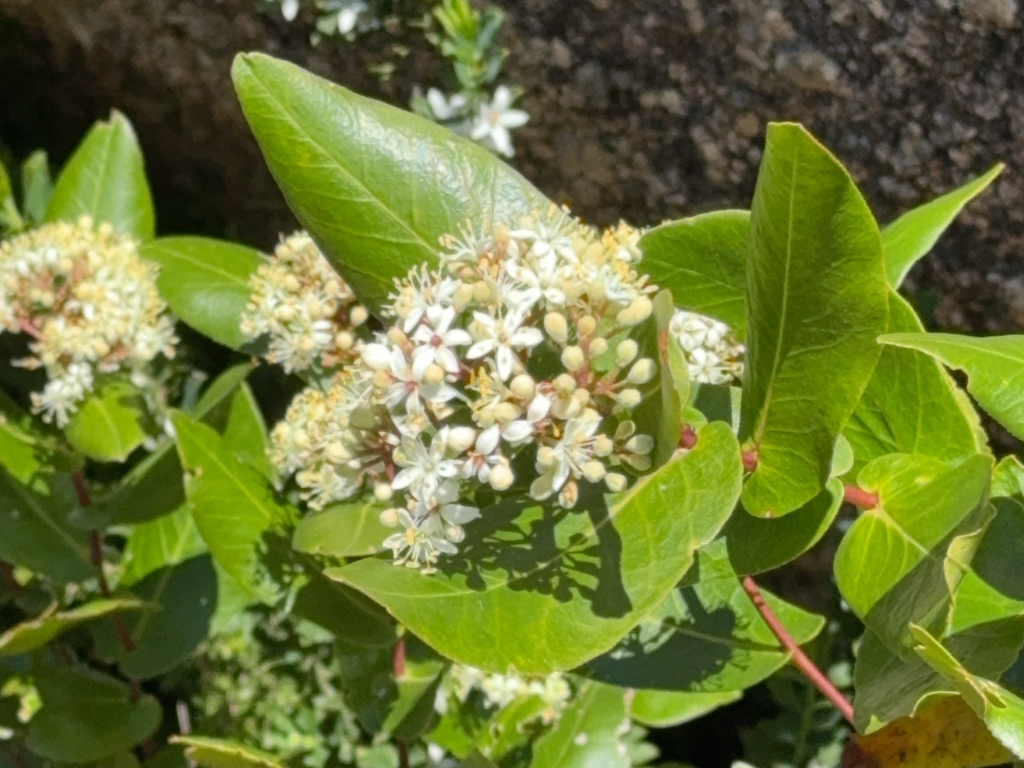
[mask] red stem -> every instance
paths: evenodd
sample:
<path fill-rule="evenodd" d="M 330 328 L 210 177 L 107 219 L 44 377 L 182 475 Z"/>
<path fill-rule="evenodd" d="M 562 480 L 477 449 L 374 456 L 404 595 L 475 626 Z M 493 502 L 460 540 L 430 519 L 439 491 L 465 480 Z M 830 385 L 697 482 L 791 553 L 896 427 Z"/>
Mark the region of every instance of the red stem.
<path fill-rule="evenodd" d="M 875 509 L 879 503 L 879 498 L 877 494 L 862 489 L 853 485 L 844 485 L 844 500 L 849 503 L 866 510 Z"/>
<path fill-rule="evenodd" d="M 79 502 L 82 507 L 87 507 L 91 505 L 91 499 L 85 479 L 81 471 L 77 471 L 72 476 L 73 482 Z"/>
<path fill-rule="evenodd" d="M 406 650 L 404 637 L 398 639 L 393 649 L 393 672 L 396 678 L 403 677 L 405 673 L 406 659 Z"/>
<path fill-rule="evenodd" d="M 742 584 L 751 601 L 780 643 L 790 654 L 790 661 L 838 710 L 849 723 L 854 726 L 853 706 L 804 652 L 796 642 L 765 600 L 758 586 L 751 576 L 743 577 Z"/>

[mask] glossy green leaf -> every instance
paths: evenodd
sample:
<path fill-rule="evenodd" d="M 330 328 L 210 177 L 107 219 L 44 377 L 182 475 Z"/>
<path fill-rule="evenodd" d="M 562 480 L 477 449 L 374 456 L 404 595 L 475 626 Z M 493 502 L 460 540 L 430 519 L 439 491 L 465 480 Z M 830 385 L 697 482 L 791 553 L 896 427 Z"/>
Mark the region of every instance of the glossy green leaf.
<path fill-rule="evenodd" d="M 150 694 L 142 694 L 134 701 L 129 686 L 116 679 L 82 666 L 45 667 L 32 675 L 43 706 L 28 723 L 28 737 L 33 750 L 42 757 L 65 762 L 82 763 L 108 758 L 123 752 L 142 742 L 155 731 L 161 721 L 161 706 Z"/>
<path fill-rule="evenodd" d="M 697 719 L 720 707 L 738 701 L 743 695 L 741 691 L 732 691 L 700 693 L 674 691 L 638 690 L 633 697 L 630 707 L 630 712 L 633 720 L 643 725 L 653 728 L 665 728 L 677 726 Z"/>
<path fill-rule="evenodd" d="M 585 674 L 607 683 L 641 689 L 712 693 L 743 690 L 762 681 L 787 663 L 788 656 L 753 605 L 730 566 L 723 541 L 718 541 L 700 551 L 698 572 L 687 576 L 687 581 L 698 578 L 698 583 L 675 590 L 656 612 L 646 619 L 614 648 L 586 665 Z M 824 623 L 822 618 L 806 612 L 766 592 L 765 598 L 798 643 L 806 643 L 817 635 Z"/>
<path fill-rule="evenodd" d="M 985 438 L 973 407 L 965 400 L 948 374 L 933 360 L 912 351 L 885 345 L 868 387 L 844 429 L 844 434 L 853 446 L 858 470 L 875 458 L 892 453 L 914 453 L 954 462 L 985 451 Z M 923 328 L 913 308 L 893 291 L 889 298 L 889 332 L 921 332 Z"/>
<path fill-rule="evenodd" d="M 81 403 L 65 428 L 65 433 L 71 445 L 90 459 L 105 462 L 123 462 L 146 438 L 145 426 L 148 419 L 145 401 L 140 392 L 127 381 L 114 380 L 108 383 Z"/>
<path fill-rule="evenodd" d="M 713 422 L 700 431 L 696 449 L 672 461 L 606 506 L 599 498 L 581 499 L 579 511 L 547 510 L 515 498 L 484 511 L 482 519 L 470 525 L 459 553 L 439 562 L 439 572 L 428 577 L 373 557 L 327 571 L 329 576 L 350 584 L 386 607 L 393 616 L 449 659 L 502 674 L 510 668 L 532 675 L 573 668 L 611 647 L 664 599 L 693 562 L 695 550 L 713 539 L 732 511 L 739 489 L 742 468 L 735 438 L 727 425 Z"/>
<path fill-rule="evenodd" d="M 580 690 L 553 727 L 534 743 L 532 767 L 541 768 L 629 768 L 631 762 L 620 738 L 629 719 L 622 690 L 593 682 L 583 683 Z"/>
<path fill-rule="evenodd" d="M 187 506 L 183 504 L 176 511 L 153 520 L 134 525 L 123 552 L 122 559 L 123 570 L 119 585 L 129 587 L 160 568 L 178 564 L 207 550 L 205 542 L 202 538 Z"/>
<path fill-rule="evenodd" d="M 657 361 L 656 374 L 650 381 L 640 387 L 641 401 L 632 414 L 638 433 L 650 435 L 656 440 L 651 457 L 655 468 L 660 467 L 674 455 L 679 443 L 681 424 L 680 416 L 681 406 L 670 365 L 661 351 L 660 341 L 665 338 L 674 310 L 670 293 L 662 290 L 654 298 L 654 307 L 652 315 L 634 334 L 640 350 L 640 356 Z"/>
<path fill-rule="evenodd" d="M 781 518 L 775 519 L 758 518 L 745 512 L 741 506 L 732 517 L 723 532 L 727 545 L 731 565 L 738 575 L 756 574 L 775 569 L 795 559 L 818 543 L 832 525 L 843 501 L 844 483 L 839 479 L 834 477 L 820 494 L 798 510 Z"/>
<path fill-rule="evenodd" d="M 404 276 L 413 265 L 436 263 L 439 236 L 456 233 L 469 222 L 477 228 L 486 221 L 516 225 L 523 213 L 546 211 L 551 204 L 522 177 L 483 148 L 423 118 L 358 95 L 290 64 L 262 54 L 241 54 L 235 61 L 232 74 L 242 107 L 270 169 L 294 213 L 366 305 L 377 311 L 393 286 L 392 278 Z"/>
<path fill-rule="evenodd" d="M 269 456 L 270 443 L 264 418 L 257 402 L 247 383 L 241 382 L 231 399 L 226 423 L 222 434 L 225 444 L 240 461 L 259 470 L 272 484 L 276 484 L 277 471 Z"/>
<path fill-rule="evenodd" d="M 151 453 L 136 464 L 112 491 L 95 499 L 89 513 L 97 518 L 101 516 L 111 523 L 139 523 L 157 519 L 172 513 L 186 502 L 182 478 L 182 471 L 173 440 L 165 440 Z M 243 363 L 227 369 L 204 390 L 190 415 L 203 421 L 219 431 L 225 430 L 230 413 L 231 397 L 252 369 L 251 364 Z"/>
<path fill-rule="evenodd" d="M 141 257 L 160 266 L 157 284 L 161 296 L 175 313 L 189 326 L 224 346 L 237 350 L 251 342 L 240 330 L 241 316 L 250 297 L 249 279 L 263 261 L 263 257 L 254 249 L 234 243 L 199 237 L 166 237 L 147 244 L 141 249 Z"/>
<path fill-rule="evenodd" d="M 42 150 L 37 150 L 29 155 L 21 165 L 22 206 L 26 217 L 32 222 L 42 222 L 45 217 L 46 211 L 53 193 L 53 181 L 51 177 L 47 153 Z"/>
<path fill-rule="evenodd" d="M 46 462 L 48 453 L 45 436 L 40 432 L 30 416 L 4 393 L 0 390 L 0 465 L 18 481 L 28 485 Z"/>
<path fill-rule="evenodd" d="M 887 328 L 888 298 L 879 234 L 871 212 L 845 168 L 798 124 L 771 124 L 751 211 L 751 246 L 747 268 L 748 332 L 740 437 L 744 447 L 758 452 L 758 465 L 745 484 L 743 499 L 746 510 L 759 517 L 784 515 L 802 507 L 820 493 L 827 483 L 836 438 L 865 390 L 881 350 L 875 339 Z"/>
<path fill-rule="evenodd" d="M 376 502 L 341 503 L 332 505 L 320 512 L 309 514 L 300 521 L 295 530 L 292 542 L 294 548 L 300 552 L 335 557 L 347 557 L 371 555 L 382 550 L 382 542 L 395 531 L 379 522 L 383 506 Z"/>
<path fill-rule="evenodd" d="M 4 532 L 0 539 L 0 559 L 48 576 L 60 582 L 77 582 L 90 577 L 94 572 L 91 562 L 88 535 L 72 526 L 68 519 L 69 513 L 77 507 L 77 497 L 69 476 L 41 473 L 36 475 L 28 486 L 23 484 L 0 468 L 0 529 Z"/>
<path fill-rule="evenodd" d="M 880 339 L 881 343 L 919 351 L 931 355 L 950 367 L 963 370 L 968 376 L 968 390 L 986 411 L 1018 438 L 1024 439 L 1024 336 L 1006 336 L 974 338 L 949 334 L 900 333 L 883 335 Z"/>
<path fill-rule="evenodd" d="M 143 606 L 138 600 L 120 598 L 118 599 L 99 599 L 78 607 L 64 611 L 49 610 L 39 617 L 16 625 L 0 635 L 0 656 L 6 656 L 29 652 L 46 644 L 65 632 L 81 624 L 116 612 L 137 610 Z"/>
<path fill-rule="evenodd" d="M 68 220 L 73 221 L 84 215 L 91 216 L 96 223 L 108 222 L 117 230 L 131 234 L 140 240 L 148 240 L 155 235 L 155 218 L 151 193 L 146 177 L 143 158 L 135 133 L 130 123 L 121 113 L 113 111 L 109 121 L 95 124 L 79 145 L 59 175 L 46 211 L 46 221 Z"/>
<path fill-rule="evenodd" d="M 209 737 L 188 735 L 189 736 L 173 736 L 168 740 L 172 744 L 184 745 L 187 758 L 206 768 L 286 768 L 285 764 L 269 754 L 251 747 L 233 742 Z"/>
<path fill-rule="evenodd" d="M 684 309 L 713 317 L 729 325 L 741 341 L 745 338 L 747 318 L 746 295 L 746 278 L 750 228 L 750 212 L 741 210 L 724 210 L 699 215 L 661 225 L 647 232 L 638 244 L 643 254 L 641 270 L 649 275 L 652 283 L 671 291 L 675 304 Z"/>
<path fill-rule="evenodd" d="M 2 161 L 0 161 L 0 235 L 9 231 L 18 231 L 23 227 L 24 223 L 17 206 L 11 181 L 7 170 Z"/>
<path fill-rule="evenodd" d="M 939 545 L 948 546 L 949 539 L 985 503 L 993 462 L 988 456 L 974 456 L 953 469 L 939 460 L 918 456 L 894 454 L 877 459 L 864 468 L 858 477 L 858 486 L 879 495 L 879 504 L 874 508 L 863 511 L 841 542 L 834 563 L 836 581 L 843 596 L 854 612 L 887 643 L 898 643 L 910 621 L 920 621 L 937 605 L 948 599 L 949 586 L 943 578 L 947 564 L 933 552 Z"/>
<path fill-rule="evenodd" d="M 959 188 L 904 214 L 882 230 L 882 241 L 887 275 L 890 285 L 897 289 L 913 265 L 930 251 L 940 237 L 966 205 L 985 190 L 1004 170 L 1005 166 L 1000 162 L 984 174 Z"/>
<path fill-rule="evenodd" d="M 262 599 L 269 599 L 276 590 L 262 575 L 264 570 L 259 554 L 265 534 L 294 518 L 294 510 L 278 501 L 265 479 L 257 470 L 245 465 L 234 456 L 214 429 L 179 412 L 173 415 L 180 461 L 187 472 L 185 480 L 186 496 L 198 528 L 212 555 L 232 577 Z"/>

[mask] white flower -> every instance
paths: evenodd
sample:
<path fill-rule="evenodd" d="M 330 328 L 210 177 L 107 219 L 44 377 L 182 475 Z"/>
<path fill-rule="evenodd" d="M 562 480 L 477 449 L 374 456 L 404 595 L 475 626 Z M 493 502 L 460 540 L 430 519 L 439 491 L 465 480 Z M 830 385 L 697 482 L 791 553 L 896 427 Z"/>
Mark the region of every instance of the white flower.
<path fill-rule="evenodd" d="M 451 327 L 456 315 L 454 308 L 448 307 L 443 309 L 433 308 L 426 314 L 430 325 L 424 324 L 418 326 L 412 338 L 417 344 L 412 355 L 412 371 L 419 380 L 425 375 L 429 366 L 435 363 L 449 374 L 457 374 L 459 370 L 459 359 L 452 348 L 472 343 L 472 339 L 466 330 Z"/>
<path fill-rule="evenodd" d="M 396 564 L 414 567 L 427 566 L 422 569 L 424 573 L 431 573 L 440 553 L 454 554 L 458 551 L 457 547 L 432 526 L 436 530 L 430 531 L 423 527 L 405 510 L 399 509 L 397 513 L 398 521 L 404 531 L 389 536 L 383 543 L 384 547 L 392 550 L 396 559 Z"/>
<path fill-rule="evenodd" d="M 543 334 L 539 329 L 531 327 L 522 327 L 526 317 L 520 311 L 510 310 L 503 316 L 494 317 L 486 313 L 477 311 L 473 313 L 474 321 L 471 327 L 476 340 L 466 353 L 466 357 L 471 360 L 494 354 L 495 367 L 500 379 L 504 381 L 508 380 L 520 365 L 516 352 L 534 347 L 543 342 Z"/>
<path fill-rule="evenodd" d="M 300 5 L 299 0 L 282 0 L 281 5 L 281 11 L 284 18 L 289 22 L 294 20 L 298 14 Z"/>
<path fill-rule="evenodd" d="M 435 118 L 440 121 L 446 121 L 454 118 L 461 117 L 467 105 L 467 98 L 461 93 L 456 93 L 447 98 L 442 92 L 435 88 L 430 88 L 425 96 Z"/>
<path fill-rule="evenodd" d="M 542 450 L 538 452 L 537 467 L 541 474 L 531 486 L 530 493 L 535 499 L 543 500 L 560 490 L 571 475 L 576 478 L 583 476 L 583 466 L 593 455 L 592 441 L 602 420 L 597 412 L 588 408 L 580 416 L 567 420 L 562 438 L 546 452 Z"/>
<path fill-rule="evenodd" d="M 691 312 L 677 310 L 669 324 L 669 330 L 681 348 L 686 359 L 690 378 L 697 382 L 711 384 L 728 384 L 742 375 L 745 349 L 738 341 L 730 328 L 720 321 Z"/>
<path fill-rule="evenodd" d="M 538 393 L 530 403 L 525 419 L 519 419 L 506 424 L 501 430 L 501 436 L 510 443 L 514 445 L 525 443 L 533 437 L 538 423 L 547 418 L 552 404 L 550 399 L 544 395 Z"/>
<path fill-rule="evenodd" d="M 505 86 L 499 86 L 495 91 L 492 102 L 481 105 L 470 132 L 471 139 L 489 144 L 499 153 L 511 158 L 515 153 L 513 148 L 509 129 L 520 127 L 528 122 L 530 116 L 524 111 L 511 108 L 514 100 L 511 90 Z"/>
<path fill-rule="evenodd" d="M 418 439 L 407 436 L 403 437 L 399 449 L 395 451 L 395 463 L 403 469 L 396 474 L 391 486 L 396 490 L 407 488 L 419 499 L 428 500 L 437 493 L 443 481 L 456 477 L 460 471 L 460 461 L 448 457 L 447 430 L 443 429 L 433 436 L 429 449 Z"/>

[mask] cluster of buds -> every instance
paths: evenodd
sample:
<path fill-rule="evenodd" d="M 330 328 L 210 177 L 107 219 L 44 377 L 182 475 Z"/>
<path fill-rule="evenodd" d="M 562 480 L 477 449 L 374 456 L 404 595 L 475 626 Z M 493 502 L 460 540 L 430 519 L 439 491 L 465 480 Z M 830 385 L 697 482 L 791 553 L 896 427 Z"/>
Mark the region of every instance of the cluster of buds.
<path fill-rule="evenodd" d="M 463 526 L 481 514 L 469 501 L 482 485 L 497 491 L 526 492 L 538 501 L 554 499 L 565 509 L 575 506 L 582 482 L 617 492 L 627 487 L 629 474 L 650 470 L 654 438 L 638 432 L 631 414 L 642 400 L 641 389 L 658 377 L 658 362 L 641 354 L 634 331 L 652 315 L 651 286 L 635 269 L 637 232 L 625 226 L 599 234 L 556 208 L 547 217 L 526 219 L 515 228 L 495 226 L 443 240 L 439 269 L 417 268 L 399 282 L 383 312 L 391 327 L 360 347 L 359 360 L 339 373 L 327 393 L 311 389 L 299 395 L 273 433 L 273 459 L 284 473 L 293 473 L 311 507 L 352 497 L 366 488 L 393 505 L 381 515 L 385 524 L 402 529 L 384 542 L 399 563 L 432 572 L 441 554 L 455 554 L 465 535 Z M 532 466 L 527 477 L 516 477 Z"/>
<path fill-rule="evenodd" d="M 729 384 L 742 377 L 745 349 L 728 325 L 709 317 L 677 309 L 670 323 L 669 331 L 678 342 L 686 359 L 690 379 L 696 382 L 710 384 Z"/>
<path fill-rule="evenodd" d="M 30 356 L 16 362 L 26 369 L 44 368 L 49 380 L 41 392 L 32 394 L 33 409 L 47 421 L 62 427 L 96 385 L 99 376 L 126 370 L 137 378 L 146 376 L 146 366 L 158 355 L 173 357 L 175 340 L 173 324 L 156 289 L 157 267 L 140 260 L 135 240 L 116 233 L 108 223 L 95 226 L 91 219 L 85 216 L 76 223 L 60 222 L 46 225 L 0 243 L 0 330 L 28 334 Z"/>
<path fill-rule="evenodd" d="M 269 338 L 267 360 L 282 365 L 287 372 L 301 372 L 316 364 L 327 370 L 356 359 L 357 330 L 369 319 L 367 309 L 360 305 L 350 287 L 337 274 L 307 232 L 298 232 L 282 240 L 269 260 L 250 277 L 251 297 L 241 319 L 241 331 L 251 339 Z"/>
<path fill-rule="evenodd" d="M 504 709 L 514 702 L 530 697 L 538 697 L 545 706 L 539 715 L 544 724 L 549 724 L 559 717 L 572 696 L 572 690 L 564 675 L 556 672 L 539 679 L 529 680 L 514 673 L 506 674 L 488 674 L 477 668 L 456 664 L 450 669 L 446 683 L 439 688 L 435 701 L 435 709 L 443 715 L 447 710 L 449 695 L 454 695 L 459 702 L 465 702 L 474 691 L 479 691 L 486 706 L 493 709 Z"/>

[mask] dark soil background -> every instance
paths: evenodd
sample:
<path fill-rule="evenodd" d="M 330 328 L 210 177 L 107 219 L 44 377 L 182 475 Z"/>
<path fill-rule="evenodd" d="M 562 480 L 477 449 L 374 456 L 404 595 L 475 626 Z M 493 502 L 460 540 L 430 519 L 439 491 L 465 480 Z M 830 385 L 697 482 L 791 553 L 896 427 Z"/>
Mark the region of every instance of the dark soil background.
<path fill-rule="evenodd" d="M 597 225 L 626 219 L 640 226 L 724 206 L 747 206 L 751 197 L 767 120 L 794 119 L 804 123 L 848 164 L 884 224 L 907 208 L 957 186 L 1002 159 L 1007 173 L 951 228 L 930 259 L 915 269 L 907 286 L 933 327 L 982 333 L 1019 332 L 1024 323 L 1024 13 L 1015 0 L 501 0 L 508 17 L 503 41 L 511 50 L 505 80 L 523 86 L 531 122 L 517 133 L 515 166 L 550 196 Z M 186 232 L 235 237 L 265 248 L 296 225 L 264 166 L 234 98 L 228 69 L 237 50 L 261 50 L 290 59 L 360 92 L 405 105 L 414 84 L 446 86 L 447 68 L 417 29 L 399 23 L 348 44 L 329 40 L 314 50 L 308 43 L 308 24 L 285 24 L 278 14 L 259 12 L 257 0 L 0 0 L 0 142 L 18 157 L 42 145 L 59 164 L 93 121 L 117 106 L 133 120 L 145 150 L 162 233 Z M 691 729 L 660 740 L 704 766 L 727 765 L 737 755 L 736 724 L 761 713 L 763 702 L 750 698 Z M 829 551 L 811 553 L 776 586 L 810 607 L 828 597 Z M 395 0 L 408 19 L 425 7 L 415 0 Z M 370 70 L 381 63 L 395 64 L 394 76 L 384 82 Z"/>

